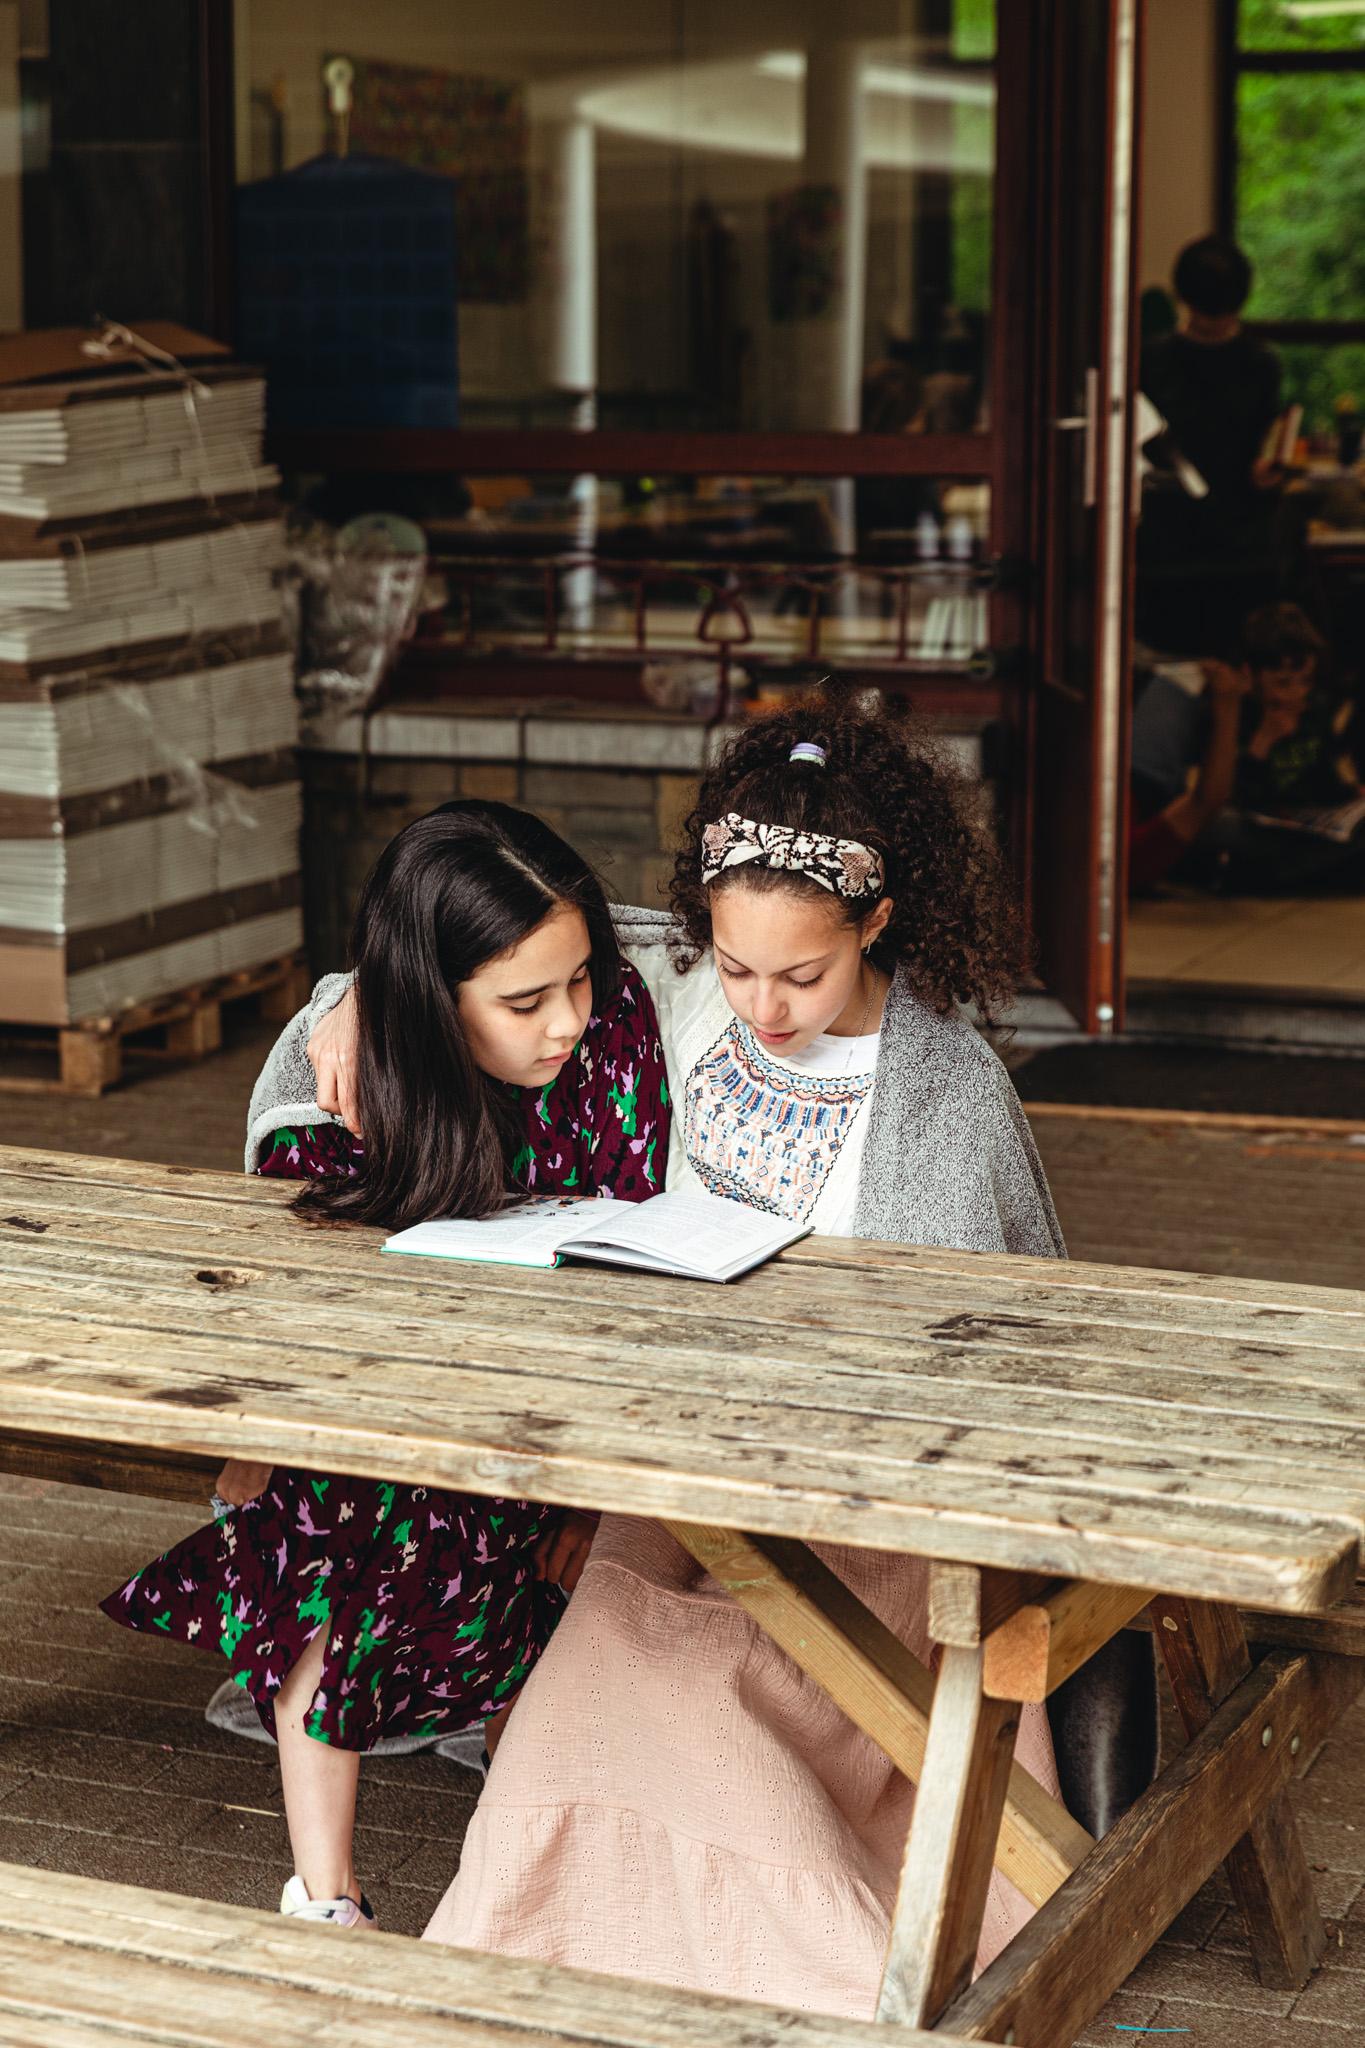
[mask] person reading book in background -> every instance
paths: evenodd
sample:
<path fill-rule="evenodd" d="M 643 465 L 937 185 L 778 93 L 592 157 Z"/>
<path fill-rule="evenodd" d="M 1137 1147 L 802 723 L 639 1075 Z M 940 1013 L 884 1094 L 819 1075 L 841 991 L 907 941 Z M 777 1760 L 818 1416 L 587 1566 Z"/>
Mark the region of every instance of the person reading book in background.
<path fill-rule="evenodd" d="M 1215 662 L 1167 664 L 1156 669 L 1139 698 L 1133 723 L 1130 881 L 1134 889 L 1153 886 L 1166 875 L 1244 895 L 1345 886 L 1365 882 L 1365 796 L 1356 748 L 1354 704 L 1330 683 L 1327 642 L 1299 606 L 1283 603 L 1257 607 L 1243 623 L 1237 667 Z"/>
<path fill-rule="evenodd" d="M 676 860 L 671 915 L 626 909 L 617 925 L 656 997 L 676 1102 L 667 1180 L 839 1235 L 1057 1258 L 1065 1252 L 1041 1166 L 1008 1075 L 966 1013 L 992 1018 L 1010 1002 L 1029 950 L 992 844 L 972 826 L 966 794 L 891 715 L 830 696 L 747 725 L 705 777 Z M 607 1514 L 567 1616 L 524 1692 L 465 1840 L 459 1872 L 427 1930 L 428 1938 L 834 2013 L 872 2016 L 913 1797 L 906 1779 L 659 1525 Z M 1062 1697 L 1070 1793 L 1090 1826 L 1105 1826 L 1151 1776 L 1154 1691 L 1149 1643 L 1119 1637 L 1110 1666 Z M 921 1659 L 928 1661 L 927 1569 L 921 1560 L 828 1546 L 824 1558 Z M 1017 1755 L 1050 1792 L 1059 1787 L 1046 1708 L 1024 1709 Z M 989 1960 L 1029 1914 L 1025 1899 L 996 1874 L 979 1959 Z M 349 1022 L 340 1011 L 313 1038 L 323 1097 L 337 1087 Z"/>
<path fill-rule="evenodd" d="M 1292 825 L 1329 824 L 1332 813 L 1347 810 L 1365 794 L 1360 771 L 1354 704 L 1328 681 L 1326 641 L 1299 606 L 1282 604 L 1260 607 L 1245 624 L 1244 651 L 1252 688 L 1243 719 L 1243 739 L 1236 784 L 1237 803 L 1250 816 L 1282 820 Z"/>
<path fill-rule="evenodd" d="M 354 1129 L 318 1106 L 305 1043 L 311 1008 L 287 1026 L 252 1094 L 247 1170 L 305 1182 L 293 1207 L 317 1221 L 410 1224 L 432 1216 L 482 1216 L 499 1209 L 510 1191 L 607 1195 L 639 1203 L 660 1187 L 669 1139 L 668 1091 L 653 1002 L 638 972 L 622 959 L 600 883 L 582 859 L 537 818 L 498 803 L 450 802 L 406 828 L 382 854 L 362 893 L 355 928 Z M 486 1719 L 490 1751 L 582 1568 L 595 1520 L 529 1503 L 230 1461 L 217 1482 L 223 1509 L 217 1520 L 151 1563 L 102 1604 L 111 1619 L 218 1651 L 277 1741 L 295 1870 L 284 1890 L 281 1912 L 349 1928 L 375 1924 L 353 1866 L 359 1756 L 382 1738 L 447 1734 Z"/>
<path fill-rule="evenodd" d="M 1139 385 L 1165 418 L 1173 444 L 1208 486 L 1207 496 L 1194 497 L 1173 478 L 1153 479 L 1145 497 L 1139 532 L 1139 637 L 1164 653 L 1223 656 L 1245 611 L 1279 587 L 1278 500 L 1285 473 L 1281 407 L 1281 365 L 1275 351 L 1243 327 L 1242 312 L 1253 285 L 1252 265 L 1235 242 L 1208 235 L 1185 246 L 1176 262 L 1172 281 L 1184 315 L 1178 330 L 1143 344 Z"/>

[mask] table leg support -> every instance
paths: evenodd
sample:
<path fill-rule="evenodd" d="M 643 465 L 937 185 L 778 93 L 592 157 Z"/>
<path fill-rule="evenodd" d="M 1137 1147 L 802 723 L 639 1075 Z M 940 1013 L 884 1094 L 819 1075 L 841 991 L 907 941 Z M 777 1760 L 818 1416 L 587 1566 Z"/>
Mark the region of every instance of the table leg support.
<path fill-rule="evenodd" d="M 1037 1912 L 990 1967 L 949 2005 L 937 2025 L 951 2038 L 1048 2048 L 1071 2041 L 1150 1949 L 1153 1941 L 1245 1835 L 1252 1817 L 1264 1813 L 1294 1775 L 1298 1757 L 1321 1741 L 1363 1690 L 1365 1660 L 1274 1651 L 1238 1687 L 1149 1789 L 1100 1842 L 1070 1880 Z"/>
<path fill-rule="evenodd" d="M 1231 1887 L 1248 1929 L 1251 1955 L 1261 1983 L 1270 1989 L 1301 1989 L 1325 1951 L 1326 1933 L 1287 1791 L 1280 1791 L 1235 1847 L 1224 1863 Z M 1192 1738 L 1203 1730 L 1220 1704 L 1252 1669 L 1243 1626 L 1235 1609 L 1163 1596 L 1151 1603 L 1154 1626 L 1184 1727 Z"/>
<path fill-rule="evenodd" d="M 1014 1703 L 987 1698 L 982 1691 L 983 1650 L 947 1647 L 943 1650 L 928 1728 L 922 1778 L 916 1796 L 876 2015 L 876 2019 L 929 2028 L 971 1980 L 1009 1781 L 1020 1710 Z"/>

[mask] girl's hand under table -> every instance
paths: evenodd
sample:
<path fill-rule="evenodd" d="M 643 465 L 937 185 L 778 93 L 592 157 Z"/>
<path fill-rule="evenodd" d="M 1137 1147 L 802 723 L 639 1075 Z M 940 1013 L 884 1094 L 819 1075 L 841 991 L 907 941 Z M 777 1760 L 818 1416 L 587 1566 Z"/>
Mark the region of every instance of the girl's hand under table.
<path fill-rule="evenodd" d="M 597 1514 L 569 1509 L 538 1541 L 535 1556 L 536 1579 L 559 1585 L 566 1595 L 574 1591 L 588 1558 L 600 1518 Z"/>
<path fill-rule="evenodd" d="M 220 1498 L 235 1507 L 240 1507 L 259 1497 L 269 1483 L 273 1469 L 272 1465 L 229 1459 L 218 1476 L 215 1489 Z"/>

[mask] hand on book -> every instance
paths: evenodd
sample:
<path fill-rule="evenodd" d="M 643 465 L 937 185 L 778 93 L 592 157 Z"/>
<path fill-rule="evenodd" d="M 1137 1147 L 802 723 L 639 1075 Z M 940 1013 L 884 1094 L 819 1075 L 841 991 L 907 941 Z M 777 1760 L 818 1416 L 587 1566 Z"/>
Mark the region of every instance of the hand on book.
<path fill-rule="evenodd" d="M 568 1509 L 538 1541 L 535 1556 L 535 1575 L 537 1579 L 557 1585 L 568 1595 L 574 1591 L 588 1558 L 600 1518 L 598 1514 Z"/>

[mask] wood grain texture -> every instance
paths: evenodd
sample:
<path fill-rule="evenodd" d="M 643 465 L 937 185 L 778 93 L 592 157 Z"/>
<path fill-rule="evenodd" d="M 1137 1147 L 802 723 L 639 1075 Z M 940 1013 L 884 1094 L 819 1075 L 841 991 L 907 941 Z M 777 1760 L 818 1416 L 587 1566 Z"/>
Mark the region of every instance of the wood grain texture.
<path fill-rule="evenodd" d="M 107 1444 L 129 1462 L 238 1455 L 892 1549 L 1001 1569 L 1170 1590 L 1288 1613 L 1325 1609 L 1352 1589 L 1365 1515 L 1365 1296 L 973 1255 L 817 1239 L 725 1290 L 580 1266 L 549 1274 L 377 1258 L 378 1233 L 310 1227 L 287 1212 L 290 1189 L 241 1177 L 7 1149 L 0 1160 L 0 1460 L 38 1439 L 68 1441 L 80 1458 Z"/>
<path fill-rule="evenodd" d="M 670 1520 L 670 1531 L 716 1580 L 887 1755 L 918 1786 L 925 1768 L 925 1745 L 935 1685 L 929 1671 L 806 1545 L 789 1539 L 750 1536 L 724 1529 Z M 1035 1906 L 1052 1895 L 1094 1846 L 1088 1833 L 1019 1765 L 1010 1770 L 1004 1812 L 993 1840 L 996 1864 Z"/>
<path fill-rule="evenodd" d="M 271 2048 L 550 2048 L 551 2043 L 593 2044 L 593 2048 L 858 2048 L 869 2039 L 866 2025 L 437 1945 L 379 1933 L 355 1940 L 319 1938 L 318 1931 L 263 1912 L 9 1865 L 0 1865 L 0 2039 L 60 2048 L 145 2040 L 175 2048 L 239 2048 L 243 2040 Z M 955 2048 L 951 2038 L 893 2028 L 887 2048 Z"/>
<path fill-rule="evenodd" d="M 978 1648 L 945 1648 L 937 1678 L 925 1751 L 923 1778 L 916 1796 L 878 2000 L 877 2020 L 932 2026 L 951 1999 L 971 1983 L 997 1841 L 1004 1812 L 1020 1712 L 1016 1704 L 986 1699 L 982 1689 L 982 1650 Z"/>
<path fill-rule="evenodd" d="M 1053 2048 L 1070 2040 L 1147 1953 L 1156 1931 L 1168 1925 L 1296 1770 L 1295 1734 L 1308 1750 L 1334 1726 L 1365 1685 L 1365 1663 L 1274 1650 L 1222 1705 L 1202 1731 L 1100 1842 L 1085 1863 L 943 2016 L 944 2031 L 987 2042 L 1013 2041 L 1015 2048 Z"/>
<path fill-rule="evenodd" d="M 1150 1603 L 1150 1595 L 1146 1590 L 1069 1581 L 1048 1592 L 1041 1600 L 1023 1603 L 984 1639 L 984 1689 L 991 1698 L 1040 1703 Z"/>
<path fill-rule="evenodd" d="M 1225 1861 L 1228 1879 L 1247 1928 L 1253 1961 L 1261 1982 L 1272 1989 L 1301 1989 L 1325 1950 L 1326 1933 L 1288 1793 L 1282 1789 L 1258 1812 Z M 1207 1725 L 1217 1707 L 1252 1668 L 1244 1629 L 1236 1611 L 1225 1607 L 1164 1597 L 1151 1604 L 1155 1638 L 1164 1658 L 1178 1710 L 1188 1734 L 1196 1735 Z M 1301 1736 L 1294 1752 L 1301 1755 L 1306 1744 Z"/>

